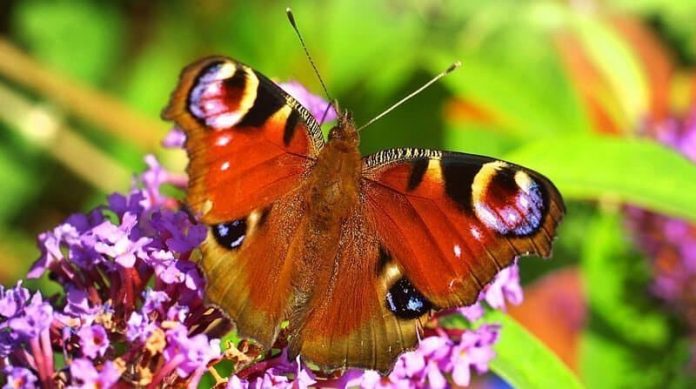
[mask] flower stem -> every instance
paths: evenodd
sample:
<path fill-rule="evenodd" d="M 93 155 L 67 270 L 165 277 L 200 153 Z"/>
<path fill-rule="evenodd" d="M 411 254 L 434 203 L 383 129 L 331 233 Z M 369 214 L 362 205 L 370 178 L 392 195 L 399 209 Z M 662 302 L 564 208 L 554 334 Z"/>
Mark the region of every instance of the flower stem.
<path fill-rule="evenodd" d="M 38 374 L 41 381 L 43 385 L 41 386 L 48 388 L 52 387 L 52 383 L 50 377 L 47 373 L 45 362 L 41 345 L 38 337 L 30 339 L 30 343 L 32 351 L 36 365 Z"/>
<path fill-rule="evenodd" d="M 156 388 L 161 381 L 180 364 L 184 361 L 185 358 L 184 355 L 178 354 L 173 358 L 160 369 L 157 373 L 148 387 L 148 389 L 152 389 Z"/>

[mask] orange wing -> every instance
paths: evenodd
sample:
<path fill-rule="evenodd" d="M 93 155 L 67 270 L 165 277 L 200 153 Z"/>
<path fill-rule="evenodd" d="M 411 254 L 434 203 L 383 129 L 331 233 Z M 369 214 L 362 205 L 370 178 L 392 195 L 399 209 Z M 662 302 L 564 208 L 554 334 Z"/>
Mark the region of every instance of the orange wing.
<path fill-rule="evenodd" d="M 316 284 L 327 286 L 307 301 L 310 313 L 290 320 L 292 355 L 298 354 L 324 367 L 334 368 L 357 366 L 388 372 L 399 354 L 414 347 L 425 323 L 434 309 L 469 305 L 475 302 L 481 290 L 496 274 L 519 256 L 528 254 L 549 255 L 556 227 L 565 212 L 561 196 L 552 184 L 540 174 L 512 164 L 480 156 L 425 150 L 402 149 L 384 151 L 364 159 L 360 204 L 342 226 L 332 277 L 328 280 L 316 274 Z"/>
<path fill-rule="evenodd" d="M 174 122 L 185 131 L 187 137 L 186 148 L 190 161 L 188 168 L 190 181 L 186 201 L 193 211 L 200 215 L 205 223 L 211 224 L 239 219 L 279 198 L 297 187 L 302 174 L 308 171 L 323 145 L 323 136 L 317 123 L 307 110 L 275 84 L 249 67 L 228 58 L 214 57 L 201 60 L 187 67 L 183 72 L 179 84 L 163 117 Z"/>
<path fill-rule="evenodd" d="M 389 264 L 389 259 L 379 243 L 377 232 L 365 218 L 360 206 L 351 215 L 342 225 L 332 271 L 314 274 L 316 285 L 320 286 L 305 304 L 307 312 L 300 311 L 290 318 L 290 356 L 298 354 L 324 368 L 332 369 L 352 366 L 378 370 L 384 372 L 390 370 L 399 354 L 414 347 L 420 330 L 427 319 L 427 314 L 420 314 L 404 319 L 393 314 L 389 309 L 386 298 L 393 283 L 397 281 L 398 270 Z"/>
<path fill-rule="evenodd" d="M 470 305 L 475 302 L 482 288 L 502 269 L 508 266 L 519 256 L 532 254 L 549 257 L 556 228 L 565 211 L 561 195 L 548 179 L 536 172 L 510 163 L 481 156 L 416 149 L 384 150 L 364 159 L 364 178 L 365 214 L 378 232 L 380 242 L 396 264 L 402 277 L 398 282 L 422 297 L 411 298 L 410 293 L 404 293 L 401 304 L 391 303 L 395 315 L 416 316 L 428 305 L 440 308 Z"/>
<path fill-rule="evenodd" d="M 228 58 L 214 57 L 196 62 L 185 69 L 163 117 L 173 121 L 185 131 L 187 139 L 185 147 L 189 157 L 187 203 L 191 210 L 211 229 L 202 247 L 203 257 L 200 264 L 207 279 L 207 298 L 231 316 L 242 336 L 251 337 L 270 348 L 288 304 L 291 288 L 290 281 L 292 264 L 286 258 L 292 236 L 298 229 L 300 217 L 297 192 L 323 146 L 323 138 L 320 128 L 307 110 L 275 84 L 249 67 Z"/>

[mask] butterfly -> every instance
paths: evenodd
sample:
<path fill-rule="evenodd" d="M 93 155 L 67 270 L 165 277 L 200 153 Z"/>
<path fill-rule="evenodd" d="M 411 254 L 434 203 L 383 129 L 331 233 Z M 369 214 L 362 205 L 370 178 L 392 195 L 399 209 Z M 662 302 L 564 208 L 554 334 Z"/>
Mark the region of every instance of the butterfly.
<path fill-rule="evenodd" d="M 326 369 L 357 367 L 389 371 L 399 353 L 414 347 L 431 313 L 441 309 L 471 305 L 495 275 L 521 255 L 549 256 L 556 229 L 565 212 L 562 196 L 547 178 L 530 169 L 484 156 L 415 148 L 387 149 L 362 158 L 359 149 L 359 134 L 349 113 L 339 112 L 338 120 L 325 141 L 319 124 L 306 108 L 269 79 L 248 66 L 227 57 L 209 57 L 185 67 L 163 116 L 185 131 L 189 181 L 186 197 L 187 206 L 208 228 L 199 264 L 207 280 L 206 298 L 229 315 L 241 336 L 252 338 L 268 350 L 276 341 L 282 324 L 287 322 L 289 352 Z"/>

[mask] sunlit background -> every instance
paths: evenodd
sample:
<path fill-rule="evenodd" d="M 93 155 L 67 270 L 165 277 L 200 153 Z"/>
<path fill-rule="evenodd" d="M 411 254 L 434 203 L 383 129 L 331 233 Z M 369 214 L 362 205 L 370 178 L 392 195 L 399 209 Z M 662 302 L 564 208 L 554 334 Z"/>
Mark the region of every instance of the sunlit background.
<path fill-rule="evenodd" d="M 696 2 L 687 0 L 545 1 L 330 1 L 290 2 L 309 49 L 333 97 L 362 124 L 457 60 L 462 60 L 462 67 L 364 131 L 361 148 L 366 153 L 393 146 L 434 147 L 493 156 L 527 165 L 549 176 L 564 194 L 569 208 L 551 260 L 525 259 L 521 267 L 526 296 L 524 304 L 509 311 L 555 351 L 588 387 L 686 387 L 693 385 L 696 347 L 696 264 L 696 210 L 696 118 L 693 70 L 696 55 Z M 100 1 L 0 0 L 0 283 L 14 285 L 38 256 L 34 239 L 69 215 L 103 203 L 108 192 L 128 190 L 133 175 L 144 169 L 143 156 L 155 153 L 168 168 L 181 171 L 186 163 L 184 152 L 161 149 L 160 142 L 170 126 L 158 117 L 184 65 L 206 54 L 226 54 L 246 63 L 277 80 L 298 80 L 319 94 L 320 87 L 285 16 L 285 3 L 275 1 L 237 2 L 219 0 L 183 1 Z M 28 284 L 51 291 L 49 279 Z"/>

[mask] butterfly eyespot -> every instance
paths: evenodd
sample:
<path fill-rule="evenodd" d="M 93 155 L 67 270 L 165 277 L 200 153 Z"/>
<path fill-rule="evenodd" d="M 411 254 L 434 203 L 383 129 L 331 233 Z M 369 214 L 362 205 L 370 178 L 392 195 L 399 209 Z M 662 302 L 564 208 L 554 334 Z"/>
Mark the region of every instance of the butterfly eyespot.
<path fill-rule="evenodd" d="M 199 120 L 204 124 L 216 130 L 230 128 L 240 122 L 252 107 L 256 98 L 256 92 L 258 85 L 258 80 L 252 71 L 228 62 L 213 63 L 201 71 L 189 95 L 188 102 L 188 108 L 193 117 Z"/>
<path fill-rule="evenodd" d="M 432 303 L 425 298 L 407 279 L 402 277 L 387 291 L 386 300 L 387 308 L 399 318 L 404 319 L 415 319 L 429 312 L 433 307 Z"/>
<path fill-rule="evenodd" d="M 472 202 L 475 213 L 479 220 L 486 226 L 504 235 L 525 236 L 533 233 L 539 229 L 543 219 L 543 215 L 546 210 L 544 195 L 540 186 L 529 174 L 522 170 L 514 170 L 508 164 L 501 161 L 496 161 L 484 165 L 474 178 Z M 494 192 L 491 188 L 496 188 Z"/>
<path fill-rule="evenodd" d="M 231 222 L 218 224 L 212 226 L 212 232 L 217 242 L 222 246 L 229 249 L 236 249 L 241 246 L 246 236 L 247 224 L 244 219 L 240 219 Z"/>

